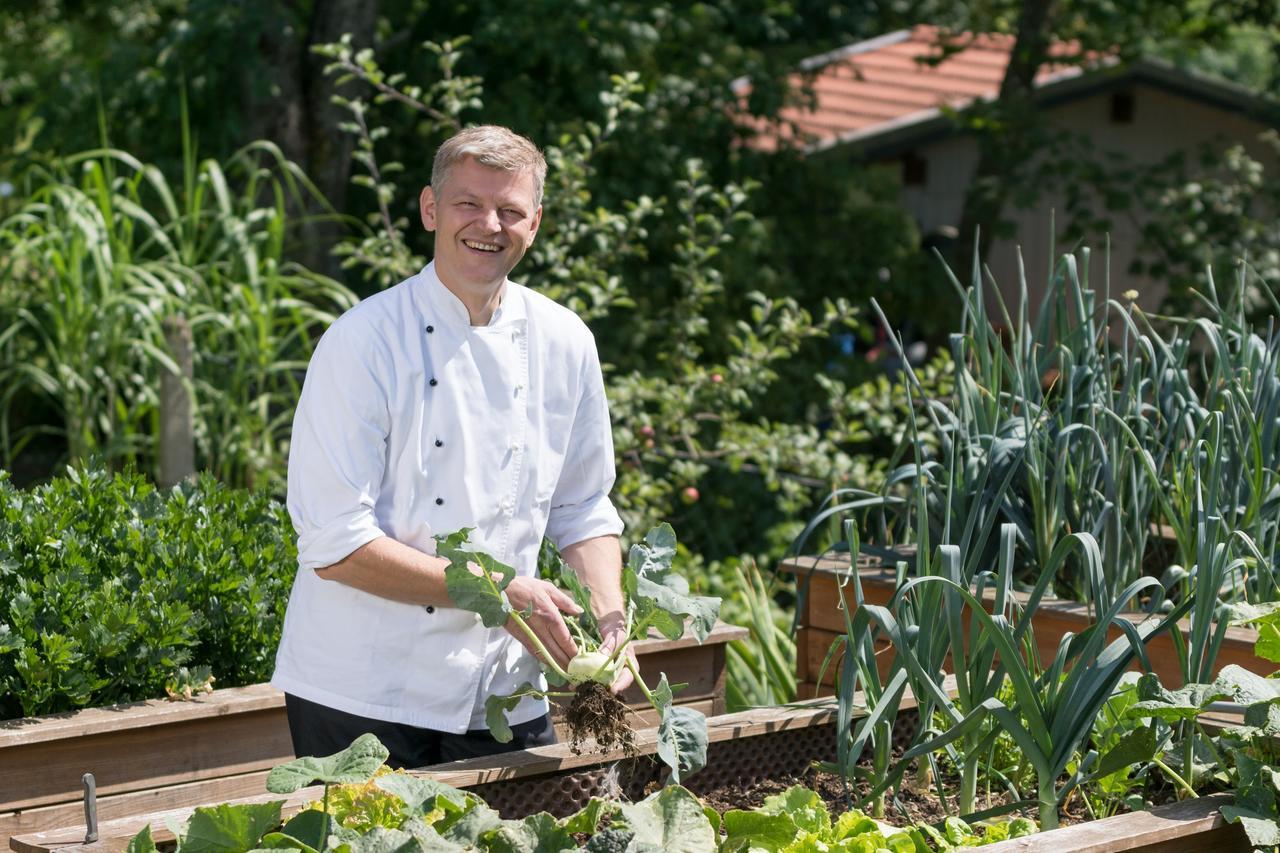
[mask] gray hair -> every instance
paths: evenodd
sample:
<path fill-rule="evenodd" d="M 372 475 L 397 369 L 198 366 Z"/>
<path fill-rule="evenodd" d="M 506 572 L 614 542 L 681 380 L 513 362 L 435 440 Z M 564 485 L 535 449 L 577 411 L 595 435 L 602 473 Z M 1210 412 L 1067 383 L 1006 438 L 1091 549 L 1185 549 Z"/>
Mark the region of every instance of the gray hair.
<path fill-rule="evenodd" d="M 537 147 L 528 139 L 504 127 L 495 125 L 481 125 L 462 130 L 444 142 L 437 151 L 434 158 L 430 184 L 433 192 L 438 198 L 454 166 L 464 158 L 471 157 L 484 166 L 509 172 L 528 172 L 533 176 L 535 208 L 541 204 L 547 168 L 545 159 Z"/>

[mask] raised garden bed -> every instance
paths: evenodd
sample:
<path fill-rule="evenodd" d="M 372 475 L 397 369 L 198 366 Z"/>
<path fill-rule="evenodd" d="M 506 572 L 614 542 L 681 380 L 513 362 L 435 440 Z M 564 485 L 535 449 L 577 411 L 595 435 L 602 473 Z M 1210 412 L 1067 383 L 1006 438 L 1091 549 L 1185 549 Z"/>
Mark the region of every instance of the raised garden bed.
<path fill-rule="evenodd" d="M 293 758 L 282 693 L 265 684 L 241 688 L 222 689 L 186 702 L 153 701 L 95 709 L 41 718 L 27 718 L 0 722 L 0 839 L 83 822 L 82 775 L 92 771 L 97 782 L 99 819 L 104 822 L 135 815 L 228 800 L 261 793 L 269 768 Z M 746 636 L 746 629 L 719 624 L 701 646 L 691 637 L 673 641 L 658 637 L 634 644 L 642 673 L 655 679 L 664 671 L 672 683 L 688 683 L 675 699 L 710 716 L 724 712 L 725 644 Z M 654 724 L 653 711 L 634 687 L 623 698 L 637 708 L 643 725 Z"/>
<path fill-rule="evenodd" d="M 798 557 L 782 562 L 780 568 L 793 574 L 807 585 L 799 611 L 796 658 L 798 697 L 805 698 L 832 693 L 837 667 L 832 663 L 823 671 L 823 662 L 833 641 L 845 633 L 844 612 L 840 610 L 839 584 L 848 582 L 848 556 L 842 555 L 827 557 Z M 1042 660 L 1051 660 L 1064 632 L 1080 633 L 1092 623 L 1088 608 L 1080 603 L 1055 599 L 1043 599 L 1033 617 L 1034 632 Z M 1258 633 L 1250 628 L 1228 628 L 1217 659 L 1217 667 L 1235 664 L 1262 675 L 1273 672 L 1276 665 L 1253 654 Z M 859 575 L 867 603 L 883 605 L 889 601 L 897 586 L 894 569 L 864 556 L 860 558 Z M 1147 648 L 1153 670 L 1166 686 L 1181 686 L 1181 671 L 1171 635 L 1164 633 L 1150 639 Z M 889 641 L 880 640 L 884 651 L 879 657 L 882 677 L 888 670 L 892 657 Z M 1147 614 L 1130 614 L 1125 617 L 1136 623 L 1147 618 Z M 1121 630 L 1113 627 L 1109 632 L 1109 640 L 1121 637 Z M 845 586 L 845 600 L 852 602 L 852 590 Z"/>
<path fill-rule="evenodd" d="M 620 754 L 576 755 L 564 744 L 428 768 L 414 773 L 474 791 L 506 817 L 520 817 L 543 810 L 562 815 L 581 809 L 592 796 L 610 792 L 636 800 L 657 783 L 662 766 L 652 758 L 657 733 L 650 729 L 637 732 L 641 755 L 629 758 Z M 800 773 L 812 760 L 832 757 L 835 713 L 829 701 L 817 700 L 786 708 L 759 709 L 709 720 L 708 766 L 686 782 L 696 794 L 730 783 L 744 787 L 762 779 Z M 994 853 L 1057 853 L 1064 850 L 1110 853 L 1114 851 L 1146 851 L 1150 853 L 1201 851 L 1245 851 L 1251 849 L 1239 826 L 1227 824 L 1217 812 L 1230 798 L 1218 795 L 1008 841 L 986 847 Z M 83 845 L 84 828 L 80 825 L 14 837 L 9 846 L 18 853 L 49 853 L 54 850 L 119 851 L 147 823 L 158 842 L 170 838 L 168 823 L 185 821 L 190 808 L 169 810 L 101 824 L 97 843 Z M 285 816 L 323 795 L 318 785 L 286 797 Z M 909 741 L 916 721 L 911 713 L 900 716 L 894 740 Z M 281 797 L 260 794 L 240 802 L 260 802 Z"/>

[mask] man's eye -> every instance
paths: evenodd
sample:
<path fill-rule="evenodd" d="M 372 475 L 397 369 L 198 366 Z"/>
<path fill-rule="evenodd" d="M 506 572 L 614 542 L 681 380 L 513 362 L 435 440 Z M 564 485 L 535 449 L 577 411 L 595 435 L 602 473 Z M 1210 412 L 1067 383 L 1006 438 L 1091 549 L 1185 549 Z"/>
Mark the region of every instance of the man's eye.
<path fill-rule="evenodd" d="M 474 207 L 477 205 L 473 202 L 469 201 L 461 201 L 458 206 L 467 207 Z"/>
<path fill-rule="evenodd" d="M 510 208 L 506 208 L 502 211 L 507 215 L 515 217 L 522 217 L 523 215 L 522 211 L 515 209 Z"/>

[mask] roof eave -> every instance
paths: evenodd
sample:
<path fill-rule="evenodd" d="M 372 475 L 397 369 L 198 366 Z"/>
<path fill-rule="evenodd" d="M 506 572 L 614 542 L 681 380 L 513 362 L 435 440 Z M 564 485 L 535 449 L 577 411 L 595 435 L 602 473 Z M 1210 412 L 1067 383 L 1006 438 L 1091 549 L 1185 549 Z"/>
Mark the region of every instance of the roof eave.
<path fill-rule="evenodd" d="M 1169 63 L 1153 59 L 1139 59 L 1121 67 L 1113 59 L 1100 66 L 1086 70 L 1074 69 L 1039 85 L 1036 90 L 1036 100 L 1043 106 L 1053 106 L 1138 82 L 1280 126 L 1280 104 L 1235 83 L 1177 68 Z M 916 147 L 952 136 L 960 132 L 950 114 L 973 105 L 971 101 L 954 109 L 931 108 L 867 128 L 845 133 L 804 147 L 804 154 L 819 155 L 839 149 L 875 159 L 891 157 Z M 984 102 L 994 101 L 994 95 L 978 99 Z"/>

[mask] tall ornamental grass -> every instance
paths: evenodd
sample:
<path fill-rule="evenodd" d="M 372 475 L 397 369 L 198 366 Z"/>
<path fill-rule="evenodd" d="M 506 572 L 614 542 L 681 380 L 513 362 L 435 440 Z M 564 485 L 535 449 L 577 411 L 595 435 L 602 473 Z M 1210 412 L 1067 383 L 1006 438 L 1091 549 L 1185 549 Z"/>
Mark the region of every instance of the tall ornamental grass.
<path fill-rule="evenodd" d="M 25 176 L 26 202 L 0 225 L 0 457 L 7 468 L 29 443 L 49 433 L 64 441 L 69 461 L 76 463 L 94 456 L 115 464 L 131 462 L 148 471 L 156 466 L 160 375 L 179 370 L 162 334 L 166 317 L 182 317 L 190 324 L 194 343 L 193 393 L 198 466 L 232 485 L 273 484 L 282 470 L 283 451 L 300 384 L 315 338 L 355 297 L 343 285 L 285 261 L 293 206 L 314 189 L 271 142 L 253 143 L 223 162 L 196 159 L 188 139 L 180 185 L 173 185 L 160 170 L 114 148 L 95 149 L 34 167 Z M 50 419 L 31 415 L 42 410 L 55 413 Z"/>

